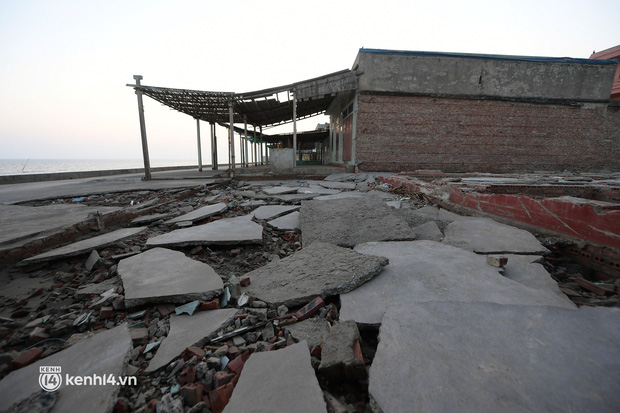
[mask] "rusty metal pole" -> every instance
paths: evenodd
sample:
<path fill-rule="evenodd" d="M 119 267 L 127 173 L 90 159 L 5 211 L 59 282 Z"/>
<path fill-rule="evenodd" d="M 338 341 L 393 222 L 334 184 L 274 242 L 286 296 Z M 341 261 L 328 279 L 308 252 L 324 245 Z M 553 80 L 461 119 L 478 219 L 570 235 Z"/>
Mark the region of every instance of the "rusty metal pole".
<path fill-rule="evenodd" d="M 145 172 L 144 180 L 151 180 L 151 175 L 150 162 L 145 124 L 144 110 L 143 105 L 142 92 L 138 87 L 135 91 L 137 96 L 141 134 L 142 147 L 143 153 L 144 168 Z M 140 75 L 134 75 L 133 77 L 135 80 L 137 86 L 140 86 L 140 81 L 144 78 Z"/>
<path fill-rule="evenodd" d="M 201 146 L 200 127 L 199 120 L 200 119 L 196 118 L 197 132 L 197 140 L 198 160 L 198 169 L 201 173 L 202 171 L 202 161 Z"/>
<path fill-rule="evenodd" d="M 234 117 L 233 104 L 232 99 L 229 102 L 229 152 L 230 166 L 231 172 L 235 167 L 235 160 L 234 137 Z"/>
<path fill-rule="evenodd" d="M 296 167 L 297 159 L 297 127 L 296 123 L 297 111 L 297 98 L 296 89 L 293 89 L 293 147 L 294 161 L 293 165 L 294 169 Z"/>
<path fill-rule="evenodd" d="M 218 168 L 217 143 L 217 138 L 215 132 L 215 123 L 210 123 L 211 135 L 211 144 L 212 158 L 211 156 L 212 162 L 211 160 L 212 166 L 212 170 L 217 170 Z"/>

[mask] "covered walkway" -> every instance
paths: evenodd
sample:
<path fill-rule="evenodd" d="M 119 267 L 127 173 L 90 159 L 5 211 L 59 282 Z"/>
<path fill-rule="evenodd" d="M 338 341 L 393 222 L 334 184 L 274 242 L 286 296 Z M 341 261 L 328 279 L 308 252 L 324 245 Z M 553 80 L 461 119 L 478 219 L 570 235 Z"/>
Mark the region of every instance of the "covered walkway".
<path fill-rule="evenodd" d="M 356 89 L 357 85 L 357 74 L 353 71 L 347 69 L 341 71 L 291 84 L 247 93 L 202 91 L 141 85 L 142 76 L 134 74 L 135 84 L 126 84 L 135 90 L 137 94 L 145 171 L 145 179 L 151 179 L 151 174 L 142 98 L 145 95 L 171 108 L 188 115 L 196 120 L 197 134 L 198 162 L 199 171 L 202 171 L 200 121 L 209 122 L 212 168 L 217 169 L 218 160 L 215 124 L 228 128 L 229 170 L 235 169 L 238 165 L 248 167 L 252 158 L 254 166 L 264 164 L 266 152 L 265 144 L 288 146 L 293 147 L 295 159 L 303 141 L 323 139 L 321 132 L 317 131 L 302 135 L 298 133 L 296 121 L 323 113 L 327 110 L 338 93 Z M 274 126 L 283 124 L 293 122 L 293 133 L 284 135 L 265 135 L 261 129 L 265 126 Z M 234 141 L 235 133 L 239 135 L 241 152 L 240 159 L 236 158 Z M 243 128 L 235 127 L 235 124 L 243 124 Z"/>

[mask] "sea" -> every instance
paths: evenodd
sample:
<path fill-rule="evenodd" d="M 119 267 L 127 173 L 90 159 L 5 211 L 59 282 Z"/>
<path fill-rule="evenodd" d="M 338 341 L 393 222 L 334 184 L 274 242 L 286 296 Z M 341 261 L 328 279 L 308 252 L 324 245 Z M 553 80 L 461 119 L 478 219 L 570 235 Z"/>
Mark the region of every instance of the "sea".
<path fill-rule="evenodd" d="M 143 168 L 144 164 L 142 159 L 124 159 L 120 160 L 104 159 L 0 159 L 0 175 L 44 174 L 49 173 L 69 172 L 92 171 Z M 151 159 L 150 163 L 152 168 L 158 167 L 175 166 L 188 166 L 197 165 L 197 160 L 157 160 Z"/>

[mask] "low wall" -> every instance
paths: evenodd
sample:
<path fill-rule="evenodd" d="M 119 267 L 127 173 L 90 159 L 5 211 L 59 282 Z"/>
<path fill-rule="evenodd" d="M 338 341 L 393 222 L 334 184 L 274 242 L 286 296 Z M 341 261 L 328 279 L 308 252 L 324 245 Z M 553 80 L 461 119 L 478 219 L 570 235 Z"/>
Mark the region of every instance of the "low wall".
<path fill-rule="evenodd" d="M 359 97 L 356 136 L 356 159 L 360 170 L 397 172 L 421 169 L 436 169 L 445 172 L 492 172 L 496 173 L 546 171 L 620 171 L 620 107 L 595 104 L 576 106 L 528 103 L 497 100 L 361 93 Z"/>

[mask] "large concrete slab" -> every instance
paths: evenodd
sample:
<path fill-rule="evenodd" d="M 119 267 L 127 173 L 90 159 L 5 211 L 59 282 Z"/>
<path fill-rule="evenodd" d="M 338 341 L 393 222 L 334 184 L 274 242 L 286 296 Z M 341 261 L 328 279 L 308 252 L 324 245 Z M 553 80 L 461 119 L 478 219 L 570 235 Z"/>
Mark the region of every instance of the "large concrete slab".
<path fill-rule="evenodd" d="M 315 242 L 325 242 L 345 247 L 353 247 L 358 244 L 373 241 L 408 240 L 415 240 L 415 235 L 405 220 L 394 214 L 393 210 L 376 197 L 363 197 L 313 202 L 304 202 L 301 209 L 300 222 L 303 235 L 303 245 L 308 246 Z"/>
<path fill-rule="evenodd" d="M 349 182 L 327 181 L 323 181 L 319 183 L 319 185 L 324 187 L 325 188 L 333 189 L 346 190 L 352 190 L 356 189 L 357 184 L 354 182 Z"/>
<path fill-rule="evenodd" d="M 322 195 L 314 198 L 314 200 L 323 201 L 340 199 L 353 198 L 358 198 L 366 196 L 365 194 L 359 191 L 350 191 L 346 192 L 342 192 L 337 194 L 329 195 Z"/>
<path fill-rule="evenodd" d="M 101 385 L 71 385 L 67 383 L 66 376 L 97 376 L 106 378 L 110 375 L 117 380 L 123 376 L 126 356 L 132 344 L 126 323 L 115 328 L 103 331 L 68 348 L 11 373 L 0 381 L 0 411 L 6 411 L 13 404 L 27 397 L 35 392 L 42 392 L 39 383 L 39 366 L 60 366 L 61 370 L 62 385 L 59 390 L 59 396 L 51 412 L 82 412 L 103 413 L 111 411 L 116 402 L 120 384 L 111 384 Z"/>
<path fill-rule="evenodd" d="M 387 257 L 390 263 L 377 277 L 349 293 L 341 295 L 340 320 L 352 320 L 364 324 L 380 324 L 385 310 L 390 303 L 441 301 L 481 302 L 539 306 L 555 306 L 570 309 L 577 308 L 565 297 L 558 296 L 554 291 L 542 290 L 537 287 L 529 287 L 501 275 L 497 268 L 487 264 L 486 257 L 459 248 L 436 242 L 423 240 L 424 241 L 367 243 L 359 245 L 354 250 L 361 253 Z"/>
<path fill-rule="evenodd" d="M 259 220 L 267 220 L 276 218 L 289 213 L 300 209 L 300 206 L 282 205 L 267 205 L 265 206 L 261 206 L 249 214 L 251 216 Z"/>
<path fill-rule="evenodd" d="M 379 273 L 388 262 L 386 258 L 360 254 L 349 249 L 334 246 L 334 245 L 317 242 L 286 258 L 268 264 L 247 274 L 250 278 L 251 284 L 246 287 L 242 287 L 242 292 L 276 306 L 283 304 L 290 307 L 305 304 L 318 296 L 325 298 L 331 295 L 342 294 L 353 290 Z"/>
<path fill-rule="evenodd" d="M 207 224 L 200 225 L 189 228 L 175 230 L 159 236 L 148 239 L 146 244 L 148 247 L 165 246 L 208 245 L 252 244 L 258 244 L 262 243 L 262 238 L 263 226 L 253 222 L 249 216 L 241 216 L 232 218 L 218 220 Z"/>
<path fill-rule="evenodd" d="M 148 373 L 156 370 L 166 365 L 184 351 L 186 347 L 194 345 L 215 332 L 227 321 L 233 317 L 237 311 L 236 309 L 222 309 L 220 310 L 202 311 L 194 313 L 192 316 L 186 315 L 182 315 L 178 316 L 174 314 L 170 316 L 170 330 L 168 336 L 164 339 L 152 360 L 145 371 Z"/>
<path fill-rule="evenodd" d="M 167 224 L 173 224 L 179 222 L 185 222 L 189 221 L 193 223 L 200 221 L 223 212 L 227 209 L 227 205 L 222 202 L 216 204 L 204 206 L 186 214 L 176 217 L 165 222 Z"/>
<path fill-rule="evenodd" d="M 333 189 L 325 188 L 319 185 L 311 185 L 307 187 L 302 187 L 298 189 L 298 193 L 301 194 L 310 194 L 327 195 L 331 195 L 341 193 L 341 191 L 337 189 Z"/>
<path fill-rule="evenodd" d="M 378 348 L 370 370 L 369 393 L 381 410 L 386 413 L 416 410 L 434 412 L 617 412 L 620 404 L 620 308 L 582 308 L 576 311 L 550 307 L 534 307 L 483 303 L 429 302 L 425 303 L 408 303 L 388 308 L 381 327 Z"/>
<path fill-rule="evenodd" d="M 525 254 L 543 254 L 549 252 L 530 232 L 497 222 L 487 218 L 461 217 L 462 218 L 449 224 L 445 230 L 445 234 L 444 243 L 457 246 L 464 245 L 469 245 L 474 252 L 486 254 L 500 254 L 504 253 Z"/>
<path fill-rule="evenodd" d="M 89 206 L 77 204 L 56 204 L 37 207 L 0 204 L 0 245 L 3 245 L 16 242 L 27 238 L 31 238 L 42 233 L 87 220 L 90 214 L 97 212 L 104 214 L 122 209 L 118 207 L 111 207 Z"/>
<path fill-rule="evenodd" d="M 294 339 L 298 341 L 306 341 L 309 348 L 311 348 L 316 345 L 320 346 L 329 332 L 330 330 L 330 324 L 325 318 L 319 317 L 313 317 L 300 322 L 289 325 L 285 327 L 291 334 Z"/>
<path fill-rule="evenodd" d="M 267 224 L 272 227 L 279 230 L 294 230 L 300 228 L 299 219 L 300 214 L 297 210 L 296 212 L 291 213 L 275 219 L 268 222 Z"/>
<path fill-rule="evenodd" d="M 274 186 L 276 187 L 268 188 L 263 188 L 262 190 L 265 194 L 270 195 L 277 195 L 290 194 L 297 193 L 298 188 L 300 187 L 278 186 Z"/>
<path fill-rule="evenodd" d="M 125 304 L 128 308 L 154 302 L 162 302 L 183 303 L 198 299 L 209 300 L 214 296 L 221 293 L 223 289 L 223 283 L 220 277 L 209 265 L 189 258 L 180 252 L 162 248 L 155 248 L 134 256 L 120 261 L 118 265 L 118 272 L 122 279 L 125 293 Z"/>
<path fill-rule="evenodd" d="M 224 411 L 228 413 L 242 412 L 267 413 L 276 412 L 323 413 L 327 412 L 323 394 L 311 364 L 310 354 L 306 342 L 301 342 L 277 351 L 259 352 L 252 354 L 246 363 L 230 400 Z"/>
<path fill-rule="evenodd" d="M 136 227 L 132 228 L 124 228 L 104 234 L 80 241 L 39 254 L 21 261 L 18 265 L 23 265 L 69 257 L 87 253 L 94 249 L 104 248 L 126 238 L 136 235 L 144 231 L 147 227 Z"/>

